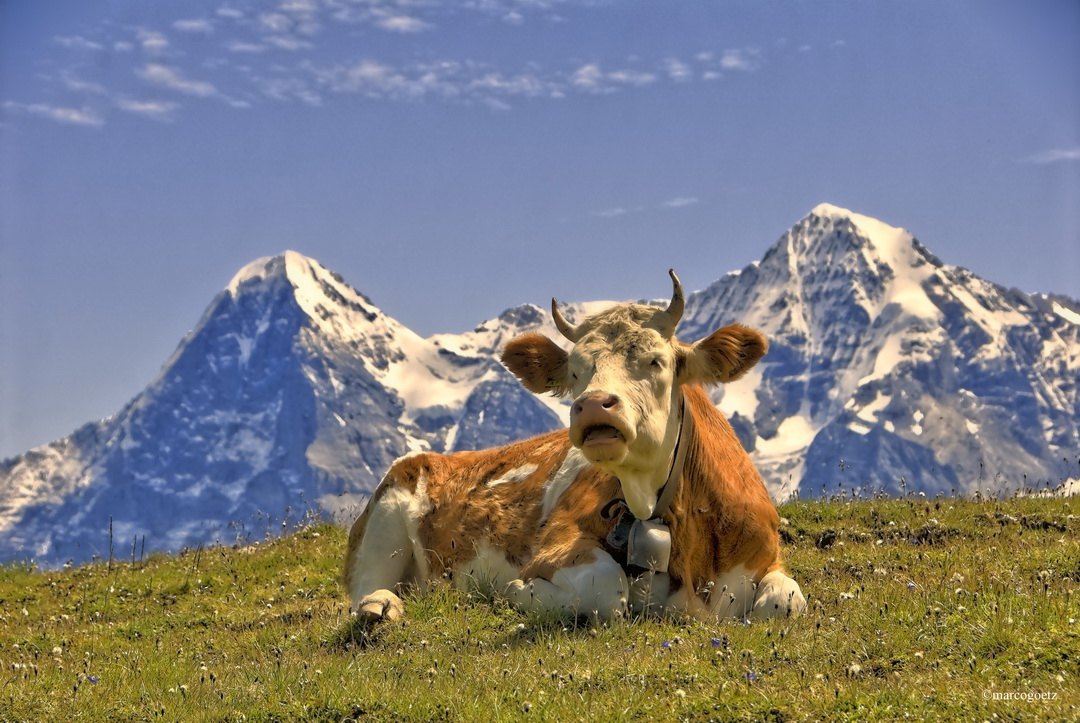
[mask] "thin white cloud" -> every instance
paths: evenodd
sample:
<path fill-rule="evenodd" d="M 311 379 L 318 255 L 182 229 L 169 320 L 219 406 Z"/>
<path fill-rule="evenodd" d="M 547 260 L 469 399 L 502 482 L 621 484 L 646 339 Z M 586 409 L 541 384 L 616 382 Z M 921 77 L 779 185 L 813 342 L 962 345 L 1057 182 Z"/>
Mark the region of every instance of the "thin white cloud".
<path fill-rule="evenodd" d="M 234 41 L 227 44 L 226 47 L 229 51 L 236 53 L 248 53 L 255 54 L 264 52 L 268 49 L 267 45 L 240 41 Z"/>
<path fill-rule="evenodd" d="M 512 110 L 512 106 L 505 102 L 496 98 L 485 98 L 481 102 L 493 111 L 504 112 Z"/>
<path fill-rule="evenodd" d="M 720 59 L 720 66 L 723 70 L 750 71 L 756 70 L 760 65 L 761 60 L 759 51 L 752 49 L 727 49 L 723 53 Z"/>
<path fill-rule="evenodd" d="M 686 82 L 692 79 L 693 73 L 689 65 L 682 61 L 674 58 L 668 58 L 663 61 L 664 69 L 671 80 L 679 83 Z"/>
<path fill-rule="evenodd" d="M 571 84 L 576 88 L 590 92 L 605 92 L 606 88 L 603 82 L 604 78 L 604 74 L 597 63 L 591 63 L 583 66 L 574 72 L 570 79 Z"/>
<path fill-rule="evenodd" d="M 427 96 L 456 96 L 461 94 L 460 84 L 452 79 L 462 66 L 451 63 L 405 68 L 401 68 L 370 59 L 366 59 L 353 63 L 327 68 L 307 67 L 319 86 L 335 93 L 357 93 L 375 99 L 408 100 L 419 100 Z"/>
<path fill-rule="evenodd" d="M 104 120 L 98 113 L 85 107 L 80 109 L 42 104 L 25 104 L 7 100 L 3 105 L 6 110 L 25 113 L 63 124 L 96 127 L 104 126 Z"/>
<path fill-rule="evenodd" d="M 631 70 L 618 70 L 607 73 L 607 78 L 615 83 L 640 87 L 649 85 L 657 81 L 658 77 L 655 73 L 643 72 Z"/>
<path fill-rule="evenodd" d="M 156 55 L 164 53 L 168 48 L 170 44 L 168 40 L 164 34 L 158 31 L 143 28 L 139 28 L 136 33 L 139 43 L 143 50 L 149 54 Z"/>
<path fill-rule="evenodd" d="M 629 68 L 608 71 L 604 71 L 598 63 L 590 63 L 580 67 L 570 75 L 569 80 L 571 88 L 590 93 L 612 93 L 620 87 L 644 87 L 655 83 L 661 78 L 657 73 Z M 675 61 L 669 60 L 664 61 L 665 71 L 671 79 L 682 78 L 683 72 L 688 73 L 690 68 L 678 62 L 678 67 L 674 66 Z"/>
<path fill-rule="evenodd" d="M 148 63 L 137 71 L 137 75 L 147 82 L 162 87 L 189 95 L 201 97 L 210 97 L 220 95 L 216 87 L 209 82 L 193 80 L 185 77 L 181 71 L 171 67 L 155 63 Z"/>
<path fill-rule="evenodd" d="M 275 100 L 282 101 L 298 100 L 312 107 L 319 107 L 323 105 L 323 99 L 321 95 L 302 79 L 292 78 L 260 78 L 255 80 L 264 95 Z"/>
<path fill-rule="evenodd" d="M 375 25 L 384 30 L 401 33 L 416 33 L 431 29 L 433 27 L 431 24 L 413 16 L 403 14 L 387 13 L 377 11 L 373 13 Z"/>
<path fill-rule="evenodd" d="M 281 13 L 267 13 L 259 16 L 259 21 L 264 30 L 274 33 L 285 33 L 291 30 L 293 23 L 289 17 Z"/>
<path fill-rule="evenodd" d="M 311 48 L 315 46 L 311 42 L 299 39 L 289 35 L 273 35 L 265 37 L 265 42 L 270 45 L 279 49 L 290 51 L 297 51 Z"/>
<path fill-rule="evenodd" d="M 508 76 L 498 72 L 484 72 L 466 83 L 462 88 L 465 92 L 484 95 L 489 94 L 512 96 L 535 97 L 549 96 L 553 93 L 558 91 L 558 86 L 535 75 L 526 73 Z"/>
<path fill-rule="evenodd" d="M 319 8 L 319 4 L 314 0 L 284 0 L 279 4 L 279 9 L 284 12 L 298 13 L 303 14 L 313 14 L 317 12 Z"/>
<path fill-rule="evenodd" d="M 1042 165 L 1080 161 L 1080 146 L 1074 146 L 1069 148 L 1060 148 L 1047 150 L 1024 159 L 1025 162 L 1033 164 Z"/>
<path fill-rule="evenodd" d="M 201 34 L 211 34 L 214 30 L 213 22 L 206 19 L 198 18 L 194 19 L 179 20 L 173 23 L 172 27 L 178 31 L 183 32 Z"/>
<path fill-rule="evenodd" d="M 619 207 L 593 212 L 591 215 L 602 218 L 616 218 L 627 214 L 630 212 L 627 208 Z"/>
<path fill-rule="evenodd" d="M 179 108 L 179 104 L 173 102 L 159 101 L 143 101 L 122 97 L 115 100 L 116 107 L 123 111 L 159 121 L 170 122 L 174 120 L 174 113 Z"/>
<path fill-rule="evenodd" d="M 63 84 L 65 88 L 72 92 L 103 96 L 108 94 L 108 90 L 102 85 L 98 83 L 88 82 L 75 77 L 70 71 L 63 71 L 60 75 Z"/>
<path fill-rule="evenodd" d="M 104 99 L 114 107 L 122 111 L 161 121 L 172 121 L 179 104 L 173 102 L 137 100 L 125 95 L 118 95 L 99 83 L 87 82 L 75 76 L 71 70 L 61 72 L 60 77 L 65 88 L 69 91 Z M 83 116 L 69 114 L 72 109 L 63 109 L 69 112 L 56 114 L 55 109 L 52 115 L 54 120 L 95 125 L 104 123 L 104 118 L 93 111 L 79 111 Z M 41 106 L 35 111 L 39 115 L 48 115 L 42 110 L 48 106 Z"/>
<path fill-rule="evenodd" d="M 99 43 L 89 40 L 81 36 L 57 36 L 52 39 L 56 44 L 70 49 L 96 51 L 104 49 L 104 46 Z"/>
<path fill-rule="evenodd" d="M 622 206 L 591 212 L 590 215 L 598 218 L 611 219 L 616 218 L 630 214 L 637 214 L 658 209 L 679 209 L 694 205 L 700 202 L 700 199 L 696 197 L 676 197 L 654 205 L 626 207 Z"/>
<path fill-rule="evenodd" d="M 660 205 L 663 207 L 673 209 L 682 208 L 699 203 L 700 198 L 694 197 L 677 197 L 664 202 Z"/>

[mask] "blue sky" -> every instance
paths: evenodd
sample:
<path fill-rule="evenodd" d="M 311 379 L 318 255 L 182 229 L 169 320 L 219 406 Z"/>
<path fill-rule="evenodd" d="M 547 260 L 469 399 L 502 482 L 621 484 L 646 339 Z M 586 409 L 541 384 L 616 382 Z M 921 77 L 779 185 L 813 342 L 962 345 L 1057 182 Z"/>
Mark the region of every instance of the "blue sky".
<path fill-rule="evenodd" d="M 9 0 L 0 3 L 0 458 L 65 435 L 82 423 L 114 413 L 148 383 L 215 294 L 248 260 L 293 249 L 317 258 L 419 333 L 460 332 L 518 303 L 664 295 L 671 266 L 692 290 L 752 261 L 817 203 L 830 202 L 910 230 L 940 257 L 1008 287 L 1080 296 L 1080 4 L 1069 0 L 994 1 L 462 0 L 109 0 Z"/>

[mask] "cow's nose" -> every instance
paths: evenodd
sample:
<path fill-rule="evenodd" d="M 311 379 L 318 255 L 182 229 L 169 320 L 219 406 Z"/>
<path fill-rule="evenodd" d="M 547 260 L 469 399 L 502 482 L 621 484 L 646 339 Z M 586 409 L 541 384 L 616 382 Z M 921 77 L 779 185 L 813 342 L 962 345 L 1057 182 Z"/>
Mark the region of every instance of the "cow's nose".
<path fill-rule="evenodd" d="M 572 408 L 572 416 L 579 416 L 588 411 L 602 414 L 606 412 L 610 412 L 617 408 L 620 402 L 619 398 L 613 394 L 605 392 L 593 392 L 581 398 L 576 401 Z"/>

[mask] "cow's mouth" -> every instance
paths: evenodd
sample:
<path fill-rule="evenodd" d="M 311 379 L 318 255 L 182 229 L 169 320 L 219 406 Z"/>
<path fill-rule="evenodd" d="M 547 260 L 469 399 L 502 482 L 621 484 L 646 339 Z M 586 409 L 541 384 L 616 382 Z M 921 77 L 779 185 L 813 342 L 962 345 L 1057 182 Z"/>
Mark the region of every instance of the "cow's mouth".
<path fill-rule="evenodd" d="M 609 425 L 601 424 L 587 427 L 582 434 L 582 446 L 589 445 L 599 445 L 610 444 L 616 442 L 625 442 L 625 437 L 616 427 Z"/>

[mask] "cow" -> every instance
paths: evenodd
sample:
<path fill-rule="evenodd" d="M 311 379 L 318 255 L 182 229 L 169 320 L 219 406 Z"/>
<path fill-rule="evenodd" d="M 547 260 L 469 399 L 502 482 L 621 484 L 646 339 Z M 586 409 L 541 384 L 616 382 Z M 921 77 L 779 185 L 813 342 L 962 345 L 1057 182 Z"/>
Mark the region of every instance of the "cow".
<path fill-rule="evenodd" d="M 563 316 L 556 299 L 551 300 L 554 323 L 573 347 L 569 353 L 545 336 L 530 333 L 510 340 L 501 360 L 529 391 L 571 397 L 570 427 L 494 449 L 447 454 L 417 452 L 394 462 L 350 531 L 345 562 L 345 582 L 358 618 L 395 620 L 405 613 L 399 594 L 406 585 L 424 590 L 441 579 L 460 587 L 495 592 L 523 611 L 547 611 L 605 621 L 631 614 L 687 615 L 704 619 L 798 616 L 807 606 L 799 584 L 786 573 L 779 554 L 778 514 L 755 467 L 722 413 L 712 404 L 703 387 L 738 380 L 768 351 L 761 333 L 734 323 L 691 345 L 674 339 L 685 301 L 679 278 L 670 270 L 674 293 L 667 307 L 622 303 L 571 325 Z"/>

